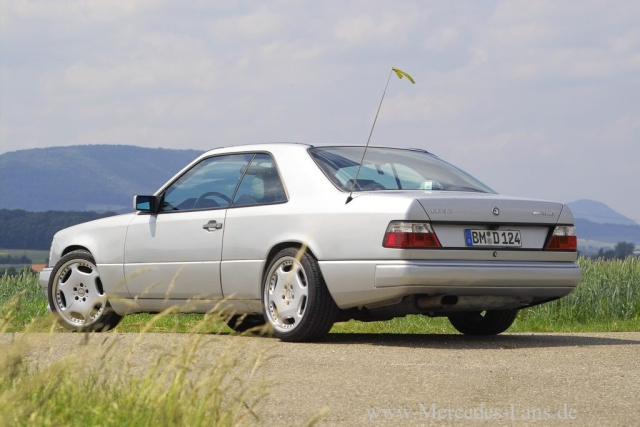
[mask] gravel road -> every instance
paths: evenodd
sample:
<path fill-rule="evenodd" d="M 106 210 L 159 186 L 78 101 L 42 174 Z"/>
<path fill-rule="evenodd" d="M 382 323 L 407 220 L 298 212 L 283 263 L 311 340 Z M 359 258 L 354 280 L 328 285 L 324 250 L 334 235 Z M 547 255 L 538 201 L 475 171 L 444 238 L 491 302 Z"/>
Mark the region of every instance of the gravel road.
<path fill-rule="evenodd" d="M 222 335 L 204 335 L 200 354 L 201 359 L 215 361 L 224 351 L 232 351 L 250 358 L 262 352 L 266 355 L 250 381 L 260 380 L 268 383 L 269 395 L 258 408 L 263 425 L 301 425 L 324 411 L 320 425 L 463 425 L 467 424 L 504 425 L 640 425 L 640 333 L 589 333 L 585 334 L 509 334 L 481 338 L 447 335 L 331 334 L 326 342 L 313 344 L 284 343 L 268 338 Z M 148 334 L 118 333 L 81 335 L 68 333 L 57 334 L 0 334 L 0 348 L 12 340 L 28 339 L 31 344 L 30 358 L 46 362 L 55 360 L 75 351 L 81 346 L 97 353 L 107 344 L 113 344 L 118 351 L 132 351 L 130 359 L 134 370 L 144 371 L 156 353 L 185 346 L 192 337 L 188 334 Z"/>

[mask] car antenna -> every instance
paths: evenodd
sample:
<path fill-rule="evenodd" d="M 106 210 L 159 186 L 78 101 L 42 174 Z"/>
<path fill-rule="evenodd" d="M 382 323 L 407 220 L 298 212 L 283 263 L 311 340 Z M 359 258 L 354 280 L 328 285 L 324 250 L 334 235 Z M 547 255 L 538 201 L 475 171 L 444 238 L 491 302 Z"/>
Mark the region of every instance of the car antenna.
<path fill-rule="evenodd" d="M 414 79 L 407 73 L 396 68 L 392 68 L 390 72 L 379 104 L 372 126 L 362 157 L 355 176 L 352 183 L 350 193 L 345 203 L 346 204 L 353 200 L 352 195 L 356 185 L 360 170 L 363 164 L 365 158 L 366 152 L 370 143 L 371 138 L 386 92 L 392 73 L 395 72 L 397 76 L 401 79 L 405 76 L 412 84 L 416 84 L 415 83 Z"/>

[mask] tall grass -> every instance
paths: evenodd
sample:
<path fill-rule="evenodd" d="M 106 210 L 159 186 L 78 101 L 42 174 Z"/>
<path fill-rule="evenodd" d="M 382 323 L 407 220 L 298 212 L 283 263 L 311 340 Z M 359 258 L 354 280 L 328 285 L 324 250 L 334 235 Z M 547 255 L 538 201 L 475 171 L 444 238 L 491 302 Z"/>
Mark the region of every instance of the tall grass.
<path fill-rule="evenodd" d="M 581 258 L 579 262 L 583 270 L 583 278 L 574 293 L 553 302 L 522 310 L 514 325 L 508 330 L 514 332 L 541 331 L 640 331 L 640 258 L 629 257 L 624 260 L 596 260 Z M 9 331 L 21 330 L 30 323 L 35 327 L 46 318 L 46 299 L 37 282 L 37 275 L 28 269 L 18 275 L 0 277 L 0 317 L 6 314 L 8 300 L 15 301 L 13 312 L 7 327 Z M 424 316 L 408 316 L 384 322 L 365 323 L 352 321 L 336 324 L 331 332 L 390 333 L 455 333 L 446 319 L 436 318 L 432 319 Z M 202 320 L 202 314 L 172 314 L 159 318 L 146 314 L 126 316 L 116 330 L 121 331 L 139 331 L 145 328 L 151 331 L 169 331 L 188 332 Z M 218 331 L 229 331 L 224 324 L 218 323 L 216 327 Z M 47 330 L 46 321 L 38 330 Z"/>
<path fill-rule="evenodd" d="M 46 326 L 47 308 L 48 303 L 45 294 L 39 286 L 37 274 L 29 268 L 27 268 L 15 275 L 10 275 L 5 272 L 0 278 L 0 318 L 6 318 L 6 323 L 5 328 L 9 331 L 18 331 L 23 329 L 27 325 L 31 323 L 43 323 L 43 330 L 46 330 Z"/>
<path fill-rule="evenodd" d="M 205 334 L 219 319 L 206 314 L 178 346 L 172 347 L 157 343 L 158 356 L 150 356 L 148 342 L 144 349 L 140 348 L 146 333 L 139 334 L 123 344 L 125 337 L 112 334 L 78 334 L 77 345 L 65 347 L 65 356 L 53 361 L 46 360 L 60 347 L 58 335 L 34 334 L 0 334 L 0 425 L 24 426 L 39 425 L 85 426 L 90 425 L 115 426 L 127 425 L 142 426 L 218 426 L 250 425 L 260 421 L 259 410 L 261 402 L 267 395 L 264 381 L 253 379 L 254 373 L 265 352 L 248 355 L 235 345 L 230 345 L 219 351 L 219 343 L 213 356 L 203 351 Z M 8 310 L 0 324 L 0 333 L 6 331 L 12 311 Z M 49 348 L 38 347 L 43 341 L 51 343 Z M 157 316 L 167 316 L 172 314 L 168 311 Z M 145 336 L 152 341 L 153 336 Z"/>
<path fill-rule="evenodd" d="M 521 327 L 534 331 L 565 331 L 574 328 L 584 327 L 585 330 L 631 330 L 640 331 L 640 259 L 636 257 L 628 257 L 623 260 L 596 260 L 581 258 L 579 262 L 583 272 L 583 278 L 576 290 L 566 297 L 549 303 L 523 310 L 518 319 Z"/>

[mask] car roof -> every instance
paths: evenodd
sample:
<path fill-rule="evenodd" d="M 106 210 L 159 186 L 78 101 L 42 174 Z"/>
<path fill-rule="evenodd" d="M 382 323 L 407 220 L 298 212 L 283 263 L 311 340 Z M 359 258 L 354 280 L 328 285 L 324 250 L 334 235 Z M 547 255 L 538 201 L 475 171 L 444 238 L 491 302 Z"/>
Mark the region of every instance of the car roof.
<path fill-rule="evenodd" d="M 366 147 L 362 145 L 352 144 L 329 144 L 315 145 L 307 143 L 297 142 L 265 142 L 263 143 L 242 144 L 217 147 L 209 150 L 204 153 L 206 155 L 217 153 L 233 151 L 260 151 L 285 147 L 299 147 L 303 149 L 314 148 L 364 148 Z M 424 149 L 418 148 L 392 147 L 385 146 L 369 146 L 368 149 L 392 149 L 414 151 L 430 154 L 434 154 Z"/>
<path fill-rule="evenodd" d="M 313 147 L 313 145 L 304 143 L 296 142 L 265 142 L 261 143 L 241 144 L 231 145 L 216 147 L 206 151 L 206 153 L 212 152 L 216 152 L 222 150 L 240 150 L 244 151 L 259 150 L 264 150 L 269 147 L 296 146 L 301 146 L 305 148 Z"/>

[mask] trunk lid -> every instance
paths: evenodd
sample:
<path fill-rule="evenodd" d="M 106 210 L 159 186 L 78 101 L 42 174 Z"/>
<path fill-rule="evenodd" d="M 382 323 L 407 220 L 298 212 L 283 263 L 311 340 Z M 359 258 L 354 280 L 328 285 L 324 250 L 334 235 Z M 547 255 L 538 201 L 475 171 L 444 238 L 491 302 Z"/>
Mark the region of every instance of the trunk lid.
<path fill-rule="evenodd" d="M 555 225 L 558 221 L 563 208 L 563 203 L 529 199 L 508 197 L 495 194 L 450 192 L 432 192 L 416 198 L 423 207 L 432 222 L 450 222 L 477 224 L 518 224 Z"/>
<path fill-rule="evenodd" d="M 431 220 L 432 226 L 441 243 L 444 248 L 486 249 L 492 250 L 498 248 L 514 250 L 542 250 L 549 235 L 557 223 L 563 208 L 563 203 L 509 197 L 493 194 L 477 193 L 450 193 L 438 192 L 416 198 L 423 207 Z"/>

